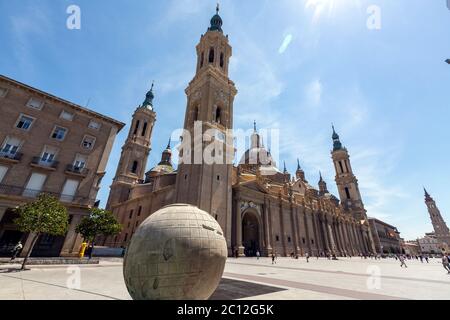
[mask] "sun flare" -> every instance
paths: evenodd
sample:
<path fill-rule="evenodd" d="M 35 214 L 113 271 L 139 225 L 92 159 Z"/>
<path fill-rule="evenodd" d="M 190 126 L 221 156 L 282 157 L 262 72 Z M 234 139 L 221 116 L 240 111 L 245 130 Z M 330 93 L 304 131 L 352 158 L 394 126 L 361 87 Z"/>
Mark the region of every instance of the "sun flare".
<path fill-rule="evenodd" d="M 338 11 L 346 9 L 355 6 L 359 7 L 361 4 L 361 0 L 306 0 L 305 7 L 307 9 L 313 10 L 314 14 L 313 17 L 313 21 L 317 21 L 324 13 L 328 13 L 328 17 L 337 14 Z"/>

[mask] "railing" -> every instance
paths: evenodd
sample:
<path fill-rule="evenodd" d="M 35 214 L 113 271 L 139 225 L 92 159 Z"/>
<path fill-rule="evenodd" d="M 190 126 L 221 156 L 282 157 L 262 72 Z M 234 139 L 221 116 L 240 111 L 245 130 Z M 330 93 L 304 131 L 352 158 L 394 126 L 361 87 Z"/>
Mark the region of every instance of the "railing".
<path fill-rule="evenodd" d="M 33 157 L 31 162 L 34 166 L 35 165 L 43 167 L 47 167 L 51 168 L 56 169 L 59 163 L 58 161 L 50 161 L 44 160 L 40 157 Z"/>
<path fill-rule="evenodd" d="M 72 173 L 73 173 L 85 176 L 88 175 L 89 171 L 89 170 L 83 167 L 79 167 L 72 165 L 74 164 L 70 164 L 66 166 L 66 171 Z"/>
<path fill-rule="evenodd" d="M 51 192 L 43 190 L 37 190 L 27 189 L 23 187 L 14 186 L 2 184 L 0 184 L 0 195 L 17 196 L 28 198 L 35 198 L 42 194 L 48 194 L 57 198 L 62 202 L 66 203 L 82 205 L 89 206 L 93 206 L 96 201 L 96 198 L 91 199 L 87 197 L 67 195 L 60 193 Z"/>
<path fill-rule="evenodd" d="M 11 160 L 20 161 L 23 155 L 22 153 L 16 153 L 12 154 L 7 152 L 0 152 L 0 158 L 11 159 Z"/>

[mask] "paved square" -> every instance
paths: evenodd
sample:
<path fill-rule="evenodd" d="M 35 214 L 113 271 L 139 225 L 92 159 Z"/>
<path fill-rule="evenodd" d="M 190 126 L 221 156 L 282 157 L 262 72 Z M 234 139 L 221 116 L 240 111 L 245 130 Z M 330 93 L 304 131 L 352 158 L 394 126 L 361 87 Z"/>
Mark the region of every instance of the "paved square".
<path fill-rule="evenodd" d="M 356 258 L 343 258 L 337 261 L 311 258 L 308 264 L 305 259 L 278 258 L 276 266 L 267 258 L 242 258 L 236 259 L 230 258 L 227 262 L 223 279 L 218 289 L 211 299 L 259 299 L 263 300 L 292 299 L 300 300 L 319 299 L 426 299 L 434 300 L 450 298 L 450 277 L 440 263 L 440 259 L 431 259 L 429 264 L 414 260 L 407 261 L 408 269 L 401 268 L 396 260 L 376 260 Z M 30 271 L 17 272 L 18 266 L 0 265 L 0 299 L 31 300 L 63 300 L 67 299 L 78 300 L 130 299 L 122 277 L 122 262 L 115 260 L 102 260 L 99 265 L 87 265 L 78 267 L 68 266 L 33 266 Z"/>

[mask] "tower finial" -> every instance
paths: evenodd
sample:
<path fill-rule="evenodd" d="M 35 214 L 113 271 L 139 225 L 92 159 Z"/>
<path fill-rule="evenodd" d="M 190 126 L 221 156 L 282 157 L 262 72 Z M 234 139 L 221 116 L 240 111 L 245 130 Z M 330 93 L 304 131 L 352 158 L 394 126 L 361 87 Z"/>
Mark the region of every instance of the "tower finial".
<path fill-rule="evenodd" d="M 297 171 L 301 170 L 300 161 L 298 157 L 297 160 L 297 165 L 298 163 Z"/>
<path fill-rule="evenodd" d="M 340 138 L 336 131 L 333 123 L 332 122 L 333 135 L 332 133 L 333 145 L 333 150 L 336 151 L 342 149 L 343 149 L 342 144 L 340 140 Z"/>
<path fill-rule="evenodd" d="M 256 121 L 255 119 L 254 124 L 254 132 L 257 132 Z"/>
<path fill-rule="evenodd" d="M 146 97 L 142 105 L 142 107 L 150 107 L 151 110 L 153 106 L 154 93 L 153 92 L 154 85 L 154 81 L 152 81 L 152 84 L 150 90 L 147 92 Z"/>
<path fill-rule="evenodd" d="M 323 181 L 322 175 L 320 170 L 319 172 L 320 177 L 320 181 Z"/>
<path fill-rule="evenodd" d="M 170 136 L 166 150 L 167 149 L 171 149 L 171 138 Z"/>
<path fill-rule="evenodd" d="M 284 173 L 287 173 L 287 170 L 286 163 L 284 160 Z"/>
<path fill-rule="evenodd" d="M 219 8 L 220 10 L 219 1 L 217 4 L 216 10 L 216 14 L 219 14 Z"/>

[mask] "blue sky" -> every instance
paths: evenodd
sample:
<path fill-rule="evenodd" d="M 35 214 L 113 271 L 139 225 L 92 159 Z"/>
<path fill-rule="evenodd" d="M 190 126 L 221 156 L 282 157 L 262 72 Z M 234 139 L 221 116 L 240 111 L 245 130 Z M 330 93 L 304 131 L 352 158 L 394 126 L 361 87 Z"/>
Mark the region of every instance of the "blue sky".
<path fill-rule="evenodd" d="M 221 15 L 224 21 L 223 28 L 233 47 L 230 76 L 239 90 L 235 103 L 235 127 L 248 129 L 256 119 L 259 128 L 279 128 L 281 136 L 280 160 L 286 160 L 289 170 L 294 173 L 298 156 L 310 183 L 316 186 L 320 169 L 332 192 L 336 193 L 333 166 L 330 158 L 331 140 L 331 122 L 335 123 L 344 145 L 348 148 L 369 216 L 377 217 L 397 226 L 405 238 L 412 239 L 432 230 L 424 201 L 422 186 L 426 186 L 437 201 L 445 220 L 450 223 L 449 171 L 450 67 L 443 61 L 450 57 L 450 13 L 445 0 L 426 1 L 422 0 L 271 0 L 221 0 Z M 148 168 L 155 165 L 173 130 L 183 125 L 186 100 L 184 90 L 194 74 L 196 63 L 195 47 L 215 10 L 216 1 L 198 0 L 131 1 L 81 0 L 32 0 L 12 1 L 0 0 L 0 73 L 82 105 L 90 101 L 89 108 L 128 123 L 136 106 L 142 102 L 152 80 L 156 80 L 155 93 L 155 107 L 157 116 Z M 104 205 L 128 126 L 117 138 L 99 196 Z M 81 30 L 68 30 L 66 9 L 71 3 L 81 7 Z M 377 5 L 381 11 L 381 30 L 369 30 L 366 25 L 369 5 Z"/>

